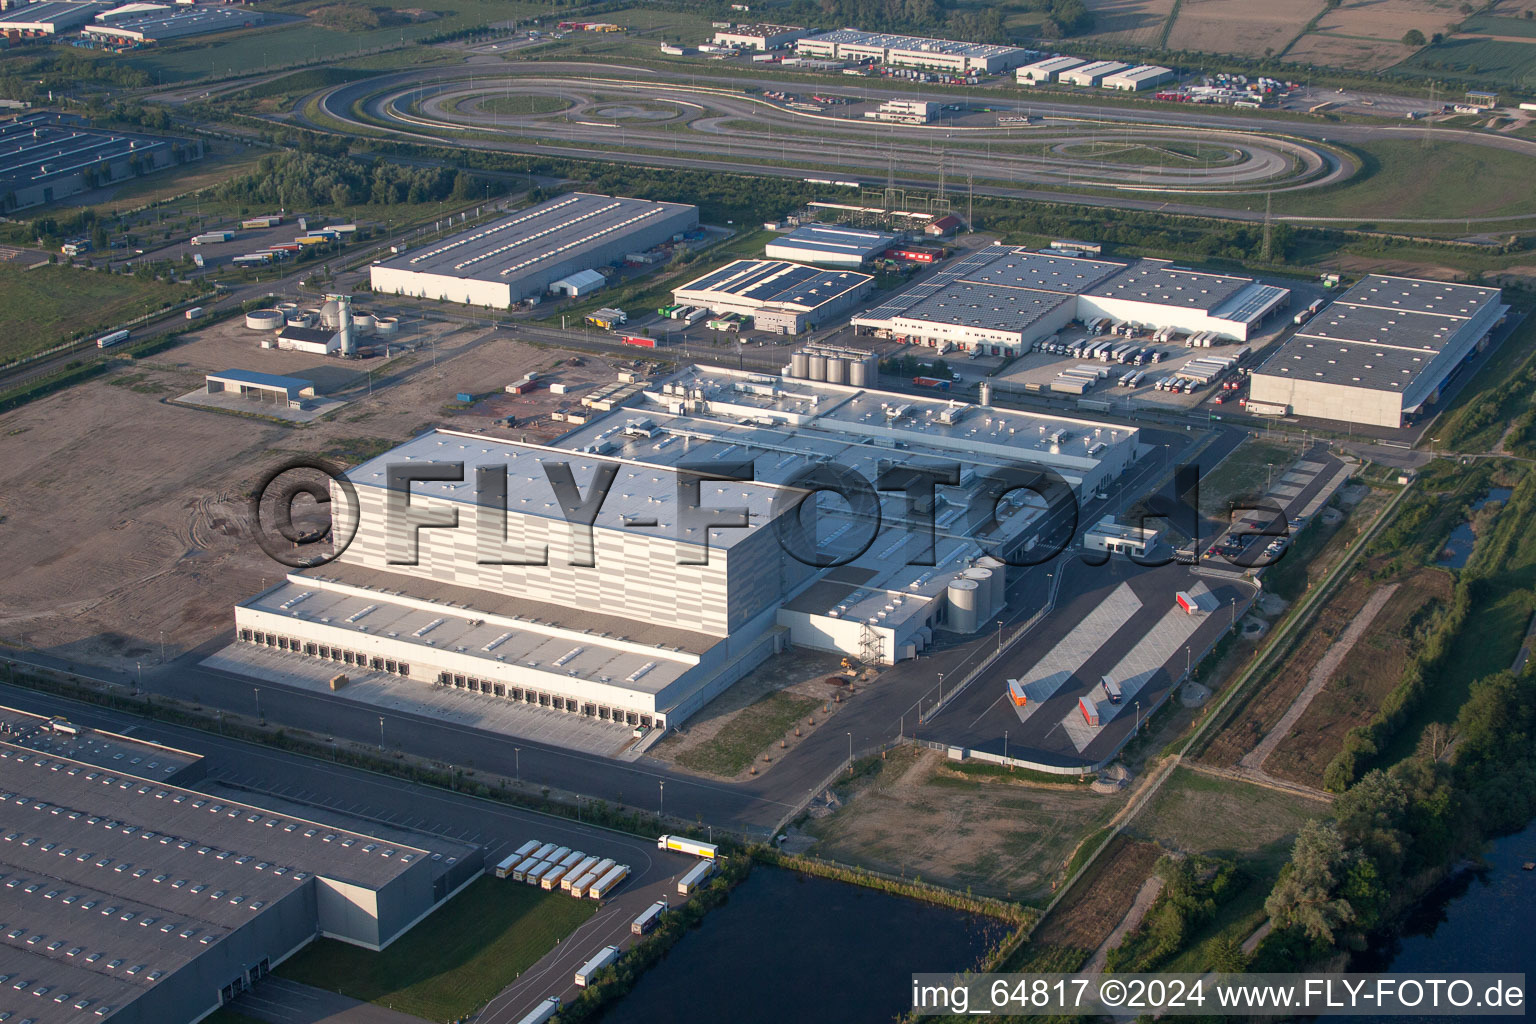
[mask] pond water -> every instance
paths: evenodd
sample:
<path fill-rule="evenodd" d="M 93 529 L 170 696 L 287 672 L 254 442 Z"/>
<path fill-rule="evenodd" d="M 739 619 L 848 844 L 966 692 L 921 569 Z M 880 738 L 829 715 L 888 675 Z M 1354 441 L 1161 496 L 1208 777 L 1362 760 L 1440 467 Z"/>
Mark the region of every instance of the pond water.
<path fill-rule="evenodd" d="M 860 887 L 759 865 L 730 895 L 728 902 L 712 911 L 602 1017 L 603 1024 L 647 1024 L 691 1020 L 745 1024 L 824 1021 L 875 1022 L 891 1020 L 911 1006 L 911 974 L 919 971 L 949 972 L 971 967 L 1009 929 L 1005 923 Z"/>
<path fill-rule="evenodd" d="M 1476 541 L 1470 522 L 1463 522 L 1456 527 L 1443 547 L 1435 564 L 1439 566 L 1459 569 L 1464 568 L 1471 555 Z M 1491 502 L 1507 503 L 1512 493 L 1511 488 L 1495 487 L 1484 497 L 1473 504 L 1472 510 L 1479 510 Z"/>

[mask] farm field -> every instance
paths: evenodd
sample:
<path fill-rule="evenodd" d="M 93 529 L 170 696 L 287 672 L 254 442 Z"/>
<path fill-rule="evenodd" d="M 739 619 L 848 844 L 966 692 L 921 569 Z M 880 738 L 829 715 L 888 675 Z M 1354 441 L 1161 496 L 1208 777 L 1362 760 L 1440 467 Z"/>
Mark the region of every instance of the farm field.
<path fill-rule="evenodd" d="M 1313 32 L 1301 38 L 1285 55 L 1286 60 L 1363 71 L 1379 70 L 1396 64 L 1412 53 L 1413 48 L 1402 44 L 1402 37 L 1409 29 L 1418 29 L 1427 38 L 1437 32 L 1447 32 L 1461 16 L 1455 0 L 1349 0 L 1334 9 L 1324 11 Z"/>
<path fill-rule="evenodd" d="M 1484 85 L 1504 85 L 1528 89 L 1536 87 L 1536 39 L 1515 41 L 1458 35 L 1438 46 L 1420 50 L 1396 66 L 1398 70 L 1430 73 L 1459 80 L 1473 87 Z"/>
<path fill-rule="evenodd" d="M 433 1020 L 446 1020 L 473 1013 L 597 911 L 597 903 L 483 877 L 386 949 L 377 953 L 322 937 L 276 970 L 283 977 Z"/>
<path fill-rule="evenodd" d="M 25 270 L 17 264 L 0 262 L 0 364 L 50 347 L 77 333 L 105 333 L 120 323 L 197 293 L 198 288 L 62 266 Z"/>
<path fill-rule="evenodd" d="M 1152 48 L 1158 47 L 1165 24 L 1174 7 L 1174 0 L 1085 0 L 1094 17 L 1093 32 L 1084 38 L 1102 42 Z"/>
<path fill-rule="evenodd" d="M 1495 15 L 1480 15 L 1461 21 L 1460 34 L 1464 35 L 1485 36 L 1497 38 L 1524 38 L 1536 40 L 1536 19 Z"/>
<path fill-rule="evenodd" d="M 1271 51 L 1280 52 L 1321 9 L 1320 0 L 1182 0 L 1167 41 L 1168 50 L 1237 54 L 1260 57 Z"/>
<path fill-rule="evenodd" d="M 844 805 L 832 815 L 811 821 L 806 830 L 819 840 L 812 854 L 910 877 L 915 875 L 939 884 L 1007 898 L 1031 900 L 1047 898 L 1080 838 L 1107 820 L 1123 802 L 1124 796 L 1093 793 L 1082 784 L 1033 785 L 1002 777 L 976 777 L 952 768 L 939 752 L 901 747 L 891 752 L 876 776 L 856 779 L 842 796 Z M 914 831 L 913 821 L 928 821 L 932 827 Z"/>

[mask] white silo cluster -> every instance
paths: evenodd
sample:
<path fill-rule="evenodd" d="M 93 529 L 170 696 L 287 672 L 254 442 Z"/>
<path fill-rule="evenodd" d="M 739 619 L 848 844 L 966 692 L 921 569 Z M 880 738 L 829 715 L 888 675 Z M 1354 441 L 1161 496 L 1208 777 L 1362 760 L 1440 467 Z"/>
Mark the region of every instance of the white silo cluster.
<path fill-rule="evenodd" d="M 976 561 L 972 566 L 955 575 L 946 588 L 946 598 L 948 602 L 948 629 L 955 633 L 972 634 L 986 628 L 1006 604 L 1006 563 L 991 556 L 984 556 Z"/>
<path fill-rule="evenodd" d="M 790 363 L 785 369 L 785 375 L 791 378 L 858 387 L 873 387 L 878 381 L 878 357 L 873 353 L 846 347 L 812 344 L 792 353 Z"/>

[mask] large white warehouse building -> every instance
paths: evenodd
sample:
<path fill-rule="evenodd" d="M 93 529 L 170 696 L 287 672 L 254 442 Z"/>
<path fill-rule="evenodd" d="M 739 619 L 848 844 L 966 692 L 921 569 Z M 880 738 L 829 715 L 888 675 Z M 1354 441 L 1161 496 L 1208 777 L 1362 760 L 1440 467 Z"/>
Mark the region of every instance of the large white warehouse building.
<path fill-rule="evenodd" d="M 1247 341 L 1264 321 L 1288 304 L 1290 291 L 1245 278 L 1180 269 L 1165 261 L 1143 260 L 1130 264 L 1044 253 L 995 244 L 954 263 L 916 285 L 851 320 L 858 330 L 911 343 L 997 354 L 1025 352 L 1036 341 L 1056 333 L 1072 321 L 1106 317 L 1154 328 L 1171 327 L 1189 333 L 1212 331 L 1233 341 Z"/>
<path fill-rule="evenodd" d="M 822 324 L 854 307 L 873 287 L 873 277 L 856 271 L 817 268 L 780 260 L 737 260 L 672 290 L 675 303 L 705 307 L 717 313 L 734 313 L 752 318 L 756 330 L 795 335 Z"/>
<path fill-rule="evenodd" d="M 571 193 L 372 265 L 370 283 L 376 292 L 465 303 L 482 307 L 506 309 L 525 299 L 542 295 L 553 283 L 572 274 L 622 260 L 626 254 L 650 248 L 698 227 L 698 209 L 691 205 L 579 193 Z"/>
<path fill-rule="evenodd" d="M 1256 369 L 1251 378 L 1250 410 L 1394 428 L 1401 427 L 1440 395 L 1441 388 L 1471 356 L 1484 347 L 1489 333 L 1502 322 L 1508 310 L 1499 289 L 1371 274 L 1318 313 Z"/>
<path fill-rule="evenodd" d="M 1069 520 L 1074 502 L 1118 477 L 1143 452 L 1134 428 L 714 368 L 690 367 L 647 387 L 636 406 L 620 408 L 545 447 L 433 430 L 349 472 L 356 505 L 338 487 L 337 504 L 355 510 L 357 533 L 339 560 L 299 572 L 236 608 L 236 640 L 314 658 L 353 676 L 371 673 L 469 690 L 518 703 L 631 726 L 663 728 L 682 721 L 789 641 L 887 664 L 917 655 L 940 628 L 969 634 L 988 627 L 1006 600 L 1007 560 L 1044 550 Z M 811 496 L 829 466 L 874 483 L 892 465 L 931 473 L 953 464 L 952 483 L 934 486 L 931 545 L 901 484 L 886 483 L 871 506 Z M 391 481 L 390 468 L 442 466 L 456 479 Z M 581 506 L 569 489 L 586 499 L 601 492 L 588 527 L 571 524 L 564 510 Z"/>

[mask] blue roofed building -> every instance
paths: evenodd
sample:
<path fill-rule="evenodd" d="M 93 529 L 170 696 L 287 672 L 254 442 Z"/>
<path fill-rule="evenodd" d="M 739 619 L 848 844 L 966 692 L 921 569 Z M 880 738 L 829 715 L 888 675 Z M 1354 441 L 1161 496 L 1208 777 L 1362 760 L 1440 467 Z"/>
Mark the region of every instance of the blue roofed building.
<path fill-rule="evenodd" d="M 873 289 L 873 277 L 853 271 L 818 268 L 780 260 L 759 260 L 739 259 L 673 290 L 675 303 L 705 307 L 719 314 L 732 313 L 752 318 L 754 329 L 783 334 L 796 334 L 827 322 L 848 311 Z"/>
<path fill-rule="evenodd" d="M 899 243 L 900 239 L 894 234 L 829 225 L 811 224 L 800 227 L 767 243 L 765 254 L 768 258 L 857 269 Z"/>

